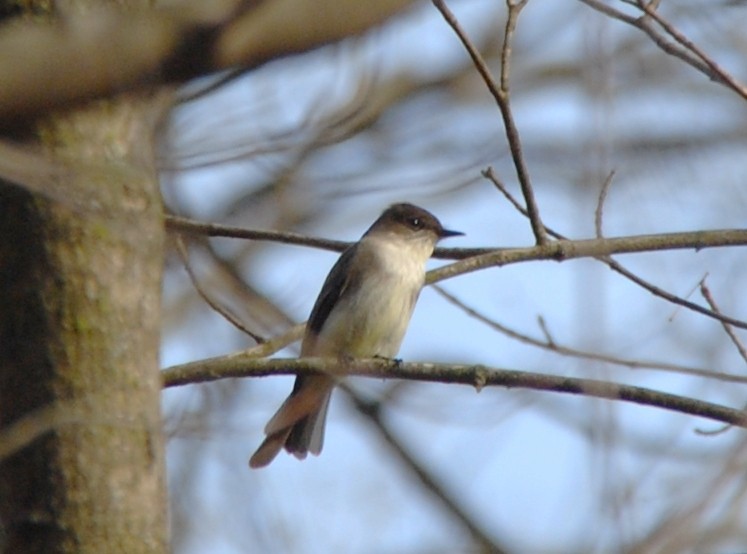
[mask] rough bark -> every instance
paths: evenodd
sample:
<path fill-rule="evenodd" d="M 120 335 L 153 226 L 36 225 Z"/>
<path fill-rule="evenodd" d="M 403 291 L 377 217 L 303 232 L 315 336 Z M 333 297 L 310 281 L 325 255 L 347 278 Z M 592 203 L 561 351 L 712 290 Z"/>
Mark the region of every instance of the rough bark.
<path fill-rule="evenodd" d="M 36 196 L 14 185 L 0 182 L 0 427 L 53 410 L 48 431 L 0 463 L 0 516 L 5 536 L 5 551 L 15 553 L 154 553 L 166 551 L 166 509 L 158 363 L 163 226 L 160 198 L 153 165 L 147 111 L 151 101 L 143 97 L 101 102 L 72 114 L 49 117 L 34 130 L 35 141 L 57 162 L 69 165 L 73 179 L 64 186 L 87 196 L 90 211 Z"/>

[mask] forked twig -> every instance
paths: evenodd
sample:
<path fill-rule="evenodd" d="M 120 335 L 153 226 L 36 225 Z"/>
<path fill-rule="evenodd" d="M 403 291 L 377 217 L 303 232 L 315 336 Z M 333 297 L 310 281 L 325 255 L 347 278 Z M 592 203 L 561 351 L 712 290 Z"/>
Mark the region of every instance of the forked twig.
<path fill-rule="evenodd" d="M 540 329 L 545 337 L 544 341 L 519 332 L 496 321 L 449 293 L 438 285 L 433 285 L 434 289 L 449 302 L 457 307 L 471 317 L 483 323 L 493 329 L 517 341 L 556 353 L 560 355 L 595 361 L 636 369 L 647 369 L 671 372 L 735 383 L 747 384 L 747 377 L 720 372 L 710 371 L 705 369 L 646 360 L 632 360 L 604 354 L 586 351 L 562 345 L 556 342 L 547 328 L 544 319 L 539 318 Z"/>
<path fill-rule="evenodd" d="M 584 4 L 597 11 L 640 30 L 648 36 L 661 49 L 668 54 L 678 58 L 705 75 L 710 79 L 720 83 L 737 93 L 742 99 L 747 99 L 747 87 L 736 79 L 669 22 L 660 16 L 656 10 L 656 6 L 651 3 L 641 2 L 624 2 L 641 10 L 645 14 L 641 17 L 634 17 L 614 8 L 599 0 L 578 0 Z M 651 23 L 657 24 L 658 28 Z"/>
<path fill-rule="evenodd" d="M 747 329 L 747 322 L 727 316 L 689 301 L 658 287 L 629 271 L 610 256 L 604 255 L 593 257 L 604 263 L 614 271 L 658 297 L 724 323 L 727 323 L 736 327 Z M 528 217 L 527 211 L 521 206 L 496 175 L 491 167 L 482 172 L 483 176 L 492 182 L 510 203 L 524 216 Z M 565 236 L 549 228 L 546 228 L 548 234 L 560 240 L 568 240 Z"/>
<path fill-rule="evenodd" d="M 510 105 L 509 84 L 509 63 L 512 45 L 512 40 L 519 13 L 526 4 L 526 0 L 514 2 L 507 0 L 508 12 L 501 58 L 501 82 L 499 87 L 482 56 L 454 15 L 442 0 L 432 0 L 434 5 L 454 31 L 464 46 L 491 94 L 497 103 L 502 116 L 509 146 L 526 206 L 534 236 L 538 245 L 545 244 L 548 240 L 547 234 L 541 220 L 528 171 L 523 155 L 521 142 Z"/>

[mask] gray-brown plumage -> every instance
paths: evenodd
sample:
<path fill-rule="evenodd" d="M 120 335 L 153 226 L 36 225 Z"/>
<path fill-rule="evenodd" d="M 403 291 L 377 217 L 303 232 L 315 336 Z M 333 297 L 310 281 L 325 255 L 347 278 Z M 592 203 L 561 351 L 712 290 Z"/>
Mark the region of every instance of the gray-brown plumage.
<path fill-rule="evenodd" d="M 358 242 L 346 249 L 330 271 L 310 315 L 301 347 L 301 357 L 369 358 L 378 356 L 392 358 L 397 354 L 425 278 L 425 264 L 439 239 L 462 234 L 444 229 L 436 217 L 427 211 L 411 204 L 393 204 L 375 221 Z M 283 447 L 299 459 L 305 458 L 308 452 L 318 455 L 322 450 L 326 415 L 335 380 L 329 375 L 298 376 L 292 392 L 265 427 L 266 438 L 251 458 L 250 467 L 257 468 L 269 464 Z"/>

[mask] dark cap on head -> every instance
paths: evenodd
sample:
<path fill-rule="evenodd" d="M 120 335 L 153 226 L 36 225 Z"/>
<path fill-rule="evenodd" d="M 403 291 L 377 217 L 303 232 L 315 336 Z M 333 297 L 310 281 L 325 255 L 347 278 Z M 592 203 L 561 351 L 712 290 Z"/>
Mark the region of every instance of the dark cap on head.
<path fill-rule="evenodd" d="M 439 220 L 432 214 L 424 209 L 409 203 L 396 203 L 387 208 L 369 229 L 367 233 L 375 229 L 392 226 L 398 228 L 402 231 L 408 230 L 412 232 L 425 231 L 430 231 L 434 233 L 438 239 L 454 236 L 464 235 L 464 233 L 443 228 Z"/>

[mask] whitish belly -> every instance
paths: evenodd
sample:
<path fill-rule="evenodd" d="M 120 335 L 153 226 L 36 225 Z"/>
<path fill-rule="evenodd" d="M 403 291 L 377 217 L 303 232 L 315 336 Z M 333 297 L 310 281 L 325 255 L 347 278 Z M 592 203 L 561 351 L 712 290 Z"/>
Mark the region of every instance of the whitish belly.
<path fill-rule="evenodd" d="M 356 294 L 352 294 L 342 303 L 333 309 L 317 340 L 317 356 L 328 356 L 344 354 L 355 357 L 370 357 L 379 356 L 391 358 L 396 356 L 406 332 L 422 282 L 418 280 L 407 281 L 398 275 L 384 274 L 378 279 L 368 279 L 360 287 Z"/>

